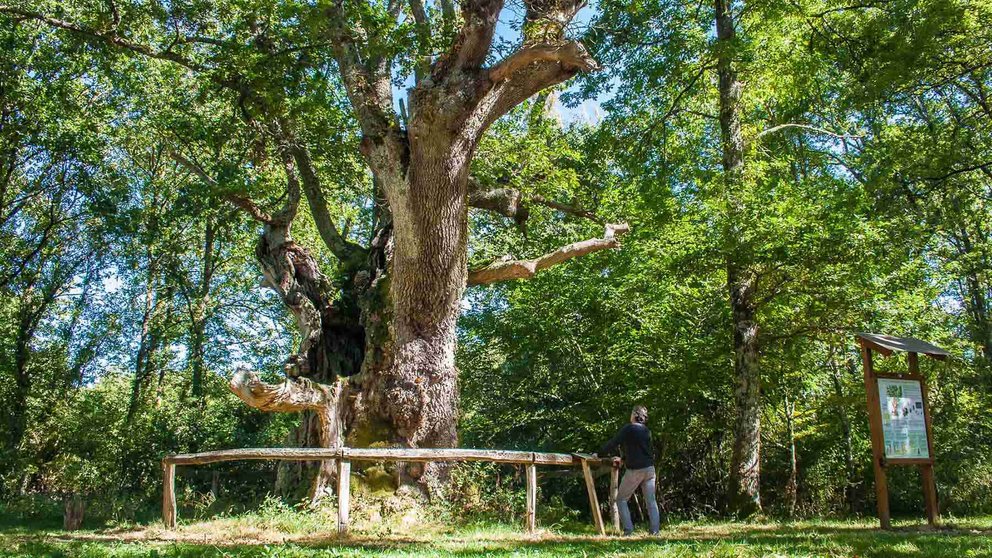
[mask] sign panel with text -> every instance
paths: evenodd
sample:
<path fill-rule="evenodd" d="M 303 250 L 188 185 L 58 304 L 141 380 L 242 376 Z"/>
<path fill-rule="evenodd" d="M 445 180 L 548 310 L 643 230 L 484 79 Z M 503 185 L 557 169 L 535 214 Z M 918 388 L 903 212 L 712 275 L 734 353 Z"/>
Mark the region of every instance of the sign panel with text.
<path fill-rule="evenodd" d="M 930 459 L 922 386 L 919 380 L 877 378 L 885 454 L 887 459 Z"/>

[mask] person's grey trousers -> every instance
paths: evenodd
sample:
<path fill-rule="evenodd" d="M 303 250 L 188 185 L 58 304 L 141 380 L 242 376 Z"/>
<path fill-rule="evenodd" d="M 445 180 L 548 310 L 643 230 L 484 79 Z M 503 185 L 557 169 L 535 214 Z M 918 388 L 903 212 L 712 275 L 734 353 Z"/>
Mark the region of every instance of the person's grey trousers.
<path fill-rule="evenodd" d="M 651 534 L 658 534 L 660 527 L 660 520 L 655 491 L 656 478 L 655 468 L 651 467 L 626 471 L 619 486 L 617 496 L 617 506 L 625 536 L 631 534 L 633 530 L 633 525 L 630 515 L 628 501 L 638 487 L 640 487 L 645 500 L 649 518 L 649 529 Z"/>

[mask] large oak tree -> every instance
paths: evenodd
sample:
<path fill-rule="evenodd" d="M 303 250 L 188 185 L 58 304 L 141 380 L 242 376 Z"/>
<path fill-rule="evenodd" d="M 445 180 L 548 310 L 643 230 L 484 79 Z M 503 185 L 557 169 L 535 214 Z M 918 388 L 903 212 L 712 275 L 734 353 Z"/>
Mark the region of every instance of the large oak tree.
<path fill-rule="evenodd" d="M 38 32 L 61 32 L 112 57 L 126 54 L 171 65 L 226 97 L 237 109 L 245 126 L 266 140 L 285 171 L 281 207 L 270 208 L 243 187 L 233 187 L 210 168 L 211 153 L 197 153 L 196 142 L 176 141 L 171 156 L 220 195 L 259 222 L 263 230 L 255 252 L 266 286 L 275 291 L 296 320 L 301 340 L 297 353 L 288 357 L 285 382 L 268 384 L 253 372 L 240 372 L 231 381 L 232 390 L 249 405 L 267 411 L 311 411 L 314 434 L 325 447 L 381 441 L 413 447 L 457 446 L 458 374 L 455 364 L 456 323 L 465 286 L 526 278 L 547 267 L 595 251 L 616 247 L 626 225 L 606 225 L 604 237 L 578 242 L 531 260 L 504 259 L 478 269 L 468 270 L 469 206 L 495 212 L 519 224 L 527 219 L 528 205 L 536 203 L 588 218 L 589 214 L 555 201 L 503 187 L 486 187 L 469 176 L 477 144 L 492 123 L 537 93 L 598 67 L 581 43 L 568 36 L 567 28 L 585 0 L 524 0 L 519 44 L 507 54 L 494 47 L 503 0 L 464 0 L 457 11 L 449 0 L 426 6 L 421 0 L 323 0 L 316 2 L 183 3 L 169 2 L 133 3 L 107 0 L 57 5 L 42 1 L 0 6 L 0 12 L 16 24 L 37 26 Z M 364 243 L 337 226 L 327 194 L 332 178 L 321 172 L 313 153 L 321 148 L 304 114 L 292 109 L 300 76 L 315 76 L 343 89 L 361 136 L 359 152 L 372 177 L 374 219 Z M 311 248 L 296 243 L 291 232 L 303 197 L 326 249 L 337 259 L 337 269 L 322 269 Z M 403 471 L 404 481 L 427 484 L 437 473 L 412 466 Z M 414 80 L 405 103 L 394 99 L 395 84 L 402 79 Z M 326 464 L 313 489 L 318 496 L 332 469 Z"/>

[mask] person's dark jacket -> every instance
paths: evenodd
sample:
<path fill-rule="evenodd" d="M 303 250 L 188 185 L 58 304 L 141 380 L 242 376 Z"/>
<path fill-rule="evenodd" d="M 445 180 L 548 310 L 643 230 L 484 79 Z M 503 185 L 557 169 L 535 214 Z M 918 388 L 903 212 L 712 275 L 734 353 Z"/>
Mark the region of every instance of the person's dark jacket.
<path fill-rule="evenodd" d="M 639 423 L 630 423 L 621 428 L 617 434 L 600 449 L 597 455 L 604 456 L 612 454 L 618 446 L 622 445 L 625 457 L 624 462 L 627 469 L 639 469 L 649 467 L 654 465 L 650 432 L 646 425 Z"/>

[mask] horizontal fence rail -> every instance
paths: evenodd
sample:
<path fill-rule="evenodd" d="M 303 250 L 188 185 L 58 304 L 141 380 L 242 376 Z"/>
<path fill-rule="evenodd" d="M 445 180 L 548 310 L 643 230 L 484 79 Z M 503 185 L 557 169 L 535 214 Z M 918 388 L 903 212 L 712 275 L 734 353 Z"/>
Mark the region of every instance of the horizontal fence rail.
<path fill-rule="evenodd" d="M 525 522 L 528 532 L 535 530 L 537 478 L 536 466 L 581 467 L 584 476 L 594 523 L 599 534 L 606 534 L 595 489 L 593 468 L 612 467 L 610 490 L 610 507 L 614 526 L 619 523 L 616 506 L 617 476 L 618 465 L 611 459 L 596 458 L 589 455 L 488 449 L 444 448 L 353 448 L 343 447 L 330 449 L 312 448 L 244 448 L 165 456 L 163 460 L 163 521 L 168 528 L 175 527 L 177 519 L 175 492 L 175 466 L 180 465 L 202 465 L 229 461 L 258 460 L 302 461 L 337 460 L 338 482 L 338 531 L 342 534 L 347 532 L 349 512 L 350 473 L 352 461 L 439 462 L 484 462 L 526 465 L 527 490 Z"/>

